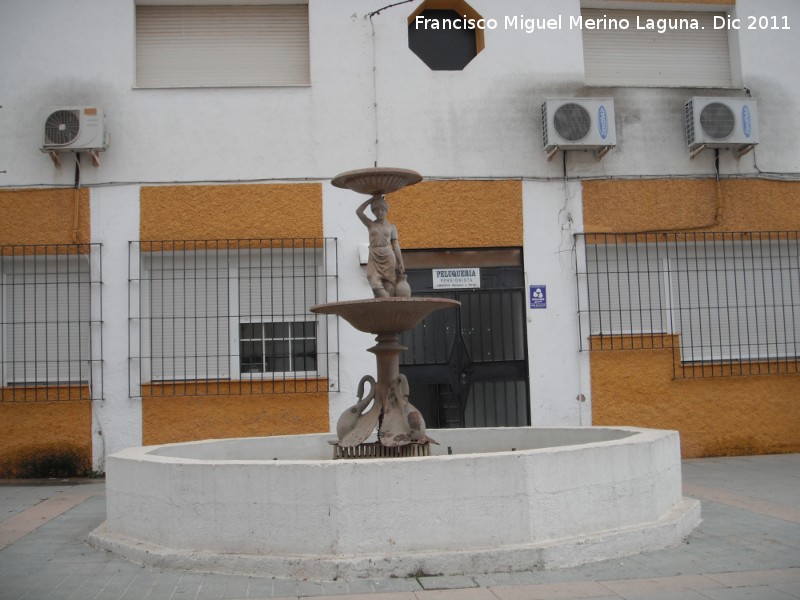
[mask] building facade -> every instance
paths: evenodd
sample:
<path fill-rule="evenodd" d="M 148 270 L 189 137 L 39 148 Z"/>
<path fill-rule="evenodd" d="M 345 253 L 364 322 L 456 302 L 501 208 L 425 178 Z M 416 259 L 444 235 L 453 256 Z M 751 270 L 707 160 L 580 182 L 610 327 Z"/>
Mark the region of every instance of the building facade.
<path fill-rule="evenodd" d="M 372 296 L 364 271 L 366 231 L 353 212 L 364 198 L 329 184 L 342 171 L 375 166 L 416 169 L 425 181 L 388 197 L 414 292 L 458 298 L 462 308 L 432 318 L 406 337 L 402 367 L 430 427 L 633 425 L 680 430 L 684 456 L 800 451 L 800 266 L 800 90 L 797 46 L 800 6 L 789 0 L 674 2 L 523 0 L 304 1 L 10 0 L 0 6 L 1 85 L 0 210 L 2 348 L 0 472 L 14 476 L 59 460 L 103 472 L 105 456 L 128 446 L 196 439 L 330 431 L 341 411 L 354 403 L 360 378 L 373 371 L 369 336 L 307 310 L 314 303 Z"/>

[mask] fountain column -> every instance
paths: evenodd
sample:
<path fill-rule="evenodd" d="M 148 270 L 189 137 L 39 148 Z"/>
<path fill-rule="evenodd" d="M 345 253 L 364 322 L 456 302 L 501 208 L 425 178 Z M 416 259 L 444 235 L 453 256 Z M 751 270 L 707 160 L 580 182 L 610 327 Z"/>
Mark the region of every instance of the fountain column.
<path fill-rule="evenodd" d="M 404 403 L 408 403 L 402 392 L 403 381 L 400 377 L 399 368 L 399 356 L 406 348 L 399 344 L 399 334 L 379 334 L 376 339 L 378 343 L 367 350 L 376 355 L 378 377 L 376 387 L 375 401 L 382 404 L 378 433 L 379 442 L 385 446 L 397 446 L 409 444 L 414 441 L 423 443 L 422 439 L 413 440 L 411 428 L 404 417 Z"/>

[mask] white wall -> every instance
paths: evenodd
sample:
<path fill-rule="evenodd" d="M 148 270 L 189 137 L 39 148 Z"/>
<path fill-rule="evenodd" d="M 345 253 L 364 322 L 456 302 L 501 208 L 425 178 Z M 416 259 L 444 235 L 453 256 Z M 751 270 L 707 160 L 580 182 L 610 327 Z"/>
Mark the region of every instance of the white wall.
<path fill-rule="evenodd" d="M 392 7 L 369 19 L 365 15 L 385 4 L 371 0 L 310 0 L 311 86 L 300 88 L 184 89 L 165 90 L 133 89 L 135 61 L 134 0 L 6 0 L 0 7 L 0 85 L 4 91 L 0 117 L 5 143 L 0 153 L 3 186 L 71 184 L 73 175 L 69 168 L 55 169 L 46 155 L 40 153 L 43 122 L 52 107 L 97 103 L 106 109 L 113 140 L 100 169 L 86 169 L 82 182 L 224 181 L 297 178 L 326 179 L 343 170 L 379 164 L 415 168 L 430 177 L 550 177 L 562 175 L 559 161 L 546 162 L 541 146 L 540 103 L 549 96 L 613 95 L 616 99 L 618 148 L 600 162 L 587 153 L 573 156 L 580 175 L 632 175 L 711 174 L 714 165 L 710 152 L 690 161 L 683 137 L 683 103 L 689 95 L 744 94 L 743 90 L 631 88 L 588 88 L 583 85 L 582 39 L 579 30 L 524 32 L 500 28 L 486 32 L 486 48 L 461 72 L 431 71 L 407 46 L 407 18 L 420 2 Z M 762 140 L 757 152 L 758 167 L 766 171 L 797 171 L 800 166 L 800 138 L 794 116 L 800 110 L 796 32 L 800 18 L 800 4 L 786 0 L 740 0 L 735 11 L 739 16 L 786 15 L 795 28 L 789 31 L 737 31 L 730 38 L 741 50 L 742 80 L 758 100 Z M 471 5 L 484 16 L 502 20 L 516 14 L 537 17 L 578 14 L 579 1 L 471 0 Z M 738 160 L 723 152 L 723 173 L 753 173 L 753 154 Z"/>
<path fill-rule="evenodd" d="M 93 463 L 96 470 L 104 471 L 104 457 L 125 448 L 142 444 L 142 417 L 140 397 L 129 398 L 129 374 L 128 353 L 129 335 L 128 240 L 139 240 L 139 185 L 115 187 L 96 188 L 91 191 L 91 221 L 92 241 L 102 243 L 103 399 L 93 401 L 92 407 Z M 138 265 L 138 256 L 134 262 Z"/>
<path fill-rule="evenodd" d="M 589 360 L 588 353 L 580 353 L 576 292 L 574 221 L 579 218 L 582 209 L 580 183 L 574 182 L 547 183 L 530 181 L 523 184 L 523 213 L 525 237 L 524 261 L 526 266 L 526 284 L 546 286 L 547 307 L 543 309 L 528 309 L 528 352 L 532 426 L 591 425 L 591 404 L 580 400 L 581 395 L 590 400 Z"/>
<path fill-rule="evenodd" d="M 800 118 L 800 80 L 797 76 L 800 71 L 800 56 L 798 38 L 800 27 L 800 3 L 793 0 L 737 0 L 736 16 L 742 19 L 744 25 L 749 25 L 751 17 L 774 16 L 786 16 L 792 30 L 739 30 L 737 40 L 740 50 L 744 84 L 758 100 L 759 122 L 761 141 L 755 153 L 759 170 L 767 172 L 800 172 Z"/>

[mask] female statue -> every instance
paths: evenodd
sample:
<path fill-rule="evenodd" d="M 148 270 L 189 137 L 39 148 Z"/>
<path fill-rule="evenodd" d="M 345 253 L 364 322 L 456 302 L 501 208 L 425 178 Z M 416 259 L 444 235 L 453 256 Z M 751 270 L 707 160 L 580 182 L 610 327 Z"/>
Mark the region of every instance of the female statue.
<path fill-rule="evenodd" d="M 356 213 L 369 232 L 369 257 L 367 267 L 367 278 L 375 297 L 410 296 L 410 289 L 405 281 L 405 269 L 398 240 L 397 227 L 387 220 L 389 207 L 383 195 L 370 197 L 356 209 Z M 370 219 L 363 213 L 369 204 L 375 220 Z"/>

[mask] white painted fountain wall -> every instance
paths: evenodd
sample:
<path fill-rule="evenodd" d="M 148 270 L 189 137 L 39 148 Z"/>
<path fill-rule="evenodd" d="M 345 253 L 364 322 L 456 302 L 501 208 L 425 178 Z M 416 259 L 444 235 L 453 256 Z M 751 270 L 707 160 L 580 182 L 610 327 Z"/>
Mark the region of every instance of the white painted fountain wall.
<path fill-rule="evenodd" d="M 454 573 L 487 570 L 512 570 L 583 563 L 678 543 L 699 521 L 699 505 L 682 498 L 678 434 L 674 432 L 625 428 L 561 429 L 502 429 L 438 430 L 430 434 L 441 442 L 434 457 L 401 459 L 330 460 L 329 434 L 211 441 L 127 449 L 108 458 L 107 522 L 93 534 L 94 543 L 143 562 L 216 570 L 270 573 L 276 576 L 326 578 L 410 574 L 418 571 Z"/>

